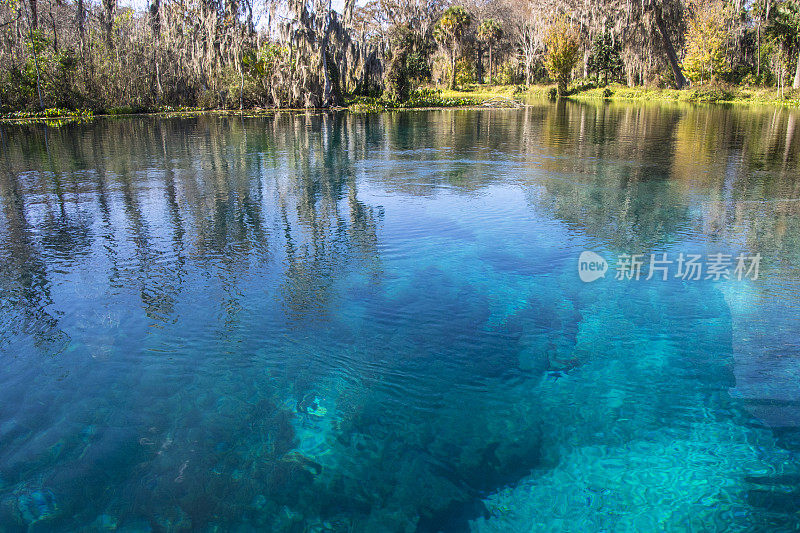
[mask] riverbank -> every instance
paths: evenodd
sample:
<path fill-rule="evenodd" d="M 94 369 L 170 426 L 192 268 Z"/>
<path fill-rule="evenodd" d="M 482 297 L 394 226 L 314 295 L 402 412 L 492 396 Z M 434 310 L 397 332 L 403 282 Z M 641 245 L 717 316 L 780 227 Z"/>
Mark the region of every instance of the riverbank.
<path fill-rule="evenodd" d="M 800 90 L 785 90 L 782 99 L 774 88 L 750 87 L 726 87 L 720 86 L 689 88 L 684 90 L 634 87 L 630 87 L 619 85 L 613 85 L 603 88 L 591 88 L 584 90 L 578 90 L 568 97 L 577 100 L 593 100 L 602 99 L 636 101 L 710 103 L 750 104 L 800 107 Z"/>
<path fill-rule="evenodd" d="M 638 87 L 631 87 L 615 84 L 604 87 L 598 87 L 582 85 L 572 88 L 565 98 L 573 100 L 607 100 L 663 102 L 714 103 L 771 105 L 787 107 L 800 107 L 800 90 L 787 89 L 780 98 L 775 88 L 751 87 L 705 86 L 690 88 L 684 90 Z M 483 100 L 496 96 L 514 97 L 523 101 L 552 98 L 556 85 L 535 85 L 526 87 L 522 86 L 477 86 L 466 90 L 452 91 L 442 91 L 442 96 L 450 98 L 474 98 L 479 105 Z"/>
<path fill-rule="evenodd" d="M 465 107 L 488 107 L 515 108 L 531 102 L 553 99 L 555 85 L 474 85 L 458 90 L 425 88 L 415 91 L 407 101 L 400 102 L 371 97 L 356 97 L 346 100 L 345 105 L 334 109 L 360 113 L 369 113 L 409 109 L 427 109 Z M 606 87 L 580 86 L 572 88 L 565 98 L 570 100 L 581 101 L 673 102 L 766 105 L 785 107 L 800 107 L 800 90 L 787 90 L 781 99 L 774 88 L 746 87 L 700 87 L 681 90 L 624 86 L 615 84 Z M 0 114 L 0 123 L 44 122 L 54 126 L 105 116 L 114 117 L 143 114 L 170 117 L 189 116 L 204 113 L 255 116 L 281 111 L 303 111 L 303 109 L 207 109 L 196 107 L 182 107 L 163 106 L 153 109 L 118 107 L 96 113 L 90 110 L 71 110 L 54 108 L 41 111 L 22 111 Z"/>
<path fill-rule="evenodd" d="M 771 105 L 785 107 L 800 107 L 800 90 L 787 89 L 781 98 L 775 88 L 719 86 L 705 86 L 689 88 L 682 90 L 664 88 L 630 87 L 618 84 L 613 84 L 605 87 L 597 87 L 590 85 L 575 85 L 564 98 L 577 101 L 588 100 L 706 103 Z M 505 102 L 513 101 L 519 103 L 554 99 L 556 86 L 552 85 L 474 85 L 467 88 L 456 90 L 445 89 L 441 90 L 426 89 L 427 100 L 413 99 L 399 105 L 384 104 L 382 108 L 451 107 L 461 105 L 485 106 L 490 103 L 500 106 Z"/>

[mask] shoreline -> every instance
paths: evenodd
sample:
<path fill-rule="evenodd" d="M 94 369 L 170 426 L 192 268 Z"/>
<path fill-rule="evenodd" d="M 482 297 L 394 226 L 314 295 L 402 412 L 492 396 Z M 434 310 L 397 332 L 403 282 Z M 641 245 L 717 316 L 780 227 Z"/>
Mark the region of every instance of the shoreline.
<path fill-rule="evenodd" d="M 610 85 L 604 88 L 591 88 L 568 95 L 566 98 L 578 101 L 592 101 L 601 100 L 635 102 L 650 102 L 659 103 L 668 102 L 698 104 L 713 104 L 786 107 L 793 108 L 800 107 L 800 91 L 788 89 L 783 99 L 779 99 L 774 88 L 744 87 L 704 87 L 688 88 L 683 90 L 636 87 L 630 87 L 619 85 Z M 610 91 L 611 95 L 606 97 L 606 91 Z"/>
<path fill-rule="evenodd" d="M 0 124 L 19 124 L 56 122 L 55 126 L 101 118 L 118 118 L 136 116 L 149 116 L 163 118 L 174 118 L 207 115 L 259 117 L 282 112 L 312 112 L 323 113 L 345 111 L 355 114 L 371 114 L 402 111 L 426 111 L 456 109 L 468 110 L 505 109 L 517 109 L 540 103 L 555 102 L 548 96 L 553 85 L 518 86 L 508 85 L 504 86 L 477 86 L 464 90 L 441 90 L 440 100 L 459 102 L 453 105 L 415 105 L 408 103 L 396 105 L 373 98 L 356 98 L 346 105 L 327 108 L 281 108 L 219 109 L 178 108 L 163 110 L 95 113 L 88 110 L 47 110 L 39 112 L 14 112 L 0 115 Z M 576 89 L 561 98 L 576 102 L 596 102 L 704 104 L 750 106 L 784 108 L 800 108 L 800 91 L 786 91 L 795 97 L 779 99 L 772 89 L 745 87 L 701 87 L 681 90 L 610 85 L 583 89 Z"/>

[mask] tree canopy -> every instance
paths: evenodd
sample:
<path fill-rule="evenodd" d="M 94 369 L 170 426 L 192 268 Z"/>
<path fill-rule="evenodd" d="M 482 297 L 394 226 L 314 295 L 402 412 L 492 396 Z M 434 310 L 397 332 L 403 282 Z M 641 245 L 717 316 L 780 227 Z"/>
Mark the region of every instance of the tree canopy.
<path fill-rule="evenodd" d="M 800 3 L 796 0 L 638 0 L 634 2 L 615 0 L 368 0 L 362 3 L 346 0 L 337 12 L 329 0 L 149 0 L 145 9 L 137 10 L 110 0 L 10 0 L 0 3 L 0 111 L 60 107 L 116 111 L 190 106 L 203 108 L 286 107 L 326 107 L 339 105 L 356 96 L 386 96 L 404 101 L 418 88 L 493 83 L 514 84 L 557 83 L 562 93 L 571 79 L 582 79 L 581 83 L 622 82 L 626 84 L 682 88 L 689 84 L 749 84 L 800 89 Z"/>

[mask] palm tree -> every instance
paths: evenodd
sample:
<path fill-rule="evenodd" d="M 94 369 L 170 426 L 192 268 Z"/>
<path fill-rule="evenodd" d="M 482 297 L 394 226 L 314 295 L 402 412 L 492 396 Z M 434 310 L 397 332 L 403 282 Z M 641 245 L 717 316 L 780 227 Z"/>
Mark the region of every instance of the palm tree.
<path fill-rule="evenodd" d="M 478 38 L 488 46 L 489 54 L 489 77 L 490 83 L 493 76 L 493 46 L 503 37 L 503 31 L 501 25 L 495 19 L 489 18 L 481 22 L 477 34 Z"/>
<path fill-rule="evenodd" d="M 446 10 L 435 26 L 434 31 L 434 37 L 446 50 L 450 57 L 451 75 L 450 89 L 456 89 L 456 59 L 461 50 L 463 36 L 466 30 L 470 25 L 472 21 L 471 15 L 463 7 L 457 6 L 452 6 Z"/>

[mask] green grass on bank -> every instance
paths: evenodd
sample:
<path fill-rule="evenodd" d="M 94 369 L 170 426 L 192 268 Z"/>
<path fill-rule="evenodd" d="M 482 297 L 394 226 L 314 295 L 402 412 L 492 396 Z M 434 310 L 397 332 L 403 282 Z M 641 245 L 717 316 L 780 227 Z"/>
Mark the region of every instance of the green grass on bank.
<path fill-rule="evenodd" d="M 120 106 L 97 111 L 84 109 L 72 110 L 60 108 L 50 108 L 39 111 L 19 111 L 4 113 L 0 113 L 0 123 L 26 124 L 41 123 L 53 126 L 59 126 L 79 122 L 87 121 L 99 116 L 114 117 L 122 117 L 130 115 L 156 115 L 164 117 L 185 117 L 209 113 L 221 115 L 252 116 L 259 116 L 265 114 L 274 113 L 277 109 L 247 109 L 243 111 L 223 109 L 205 109 L 200 107 L 180 106 L 159 106 L 155 108 Z"/>
<path fill-rule="evenodd" d="M 514 98 L 520 96 L 525 89 L 522 85 L 472 85 L 458 90 L 443 89 L 440 94 L 444 97 L 457 98 L 471 97 L 482 102 L 492 99 L 509 98 Z"/>
<path fill-rule="evenodd" d="M 400 102 L 371 97 L 354 97 L 347 100 L 344 105 L 350 112 L 361 113 L 381 112 L 388 110 L 485 106 L 490 107 L 513 107 L 523 102 L 551 99 L 555 91 L 555 85 L 476 85 L 461 87 L 459 90 L 423 88 L 414 91 L 408 101 Z M 614 84 L 606 87 L 594 87 L 590 85 L 580 85 L 573 87 L 566 98 L 573 100 L 591 100 L 649 102 L 728 103 L 800 107 L 800 90 L 787 90 L 781 99 L 774 88 L 748 87 L 708 86 L 695 87 L 683 90 L 637 87 Z M 0 115 L 0 122 L 27 123 L 38 122 L 56 126 L 87 120 L 99 115 L 118 116 L 146 113 L 152 113 L 167 117 L 188 116 L 200 113 L 241 114 L 240 110 L 209 110 L 193 107 L 161 106 L 152 110 L 128 107 L 115 107 L 96 114 L 89 110 L 47 109 L 43 111 L 19 111 Z M 273 113 L 274 109 L 244 110 L 245 116 L 258 116 L 265 113 Z"/>
<path fill-rule="evenodd" d="M 88 120 L 94 117 L 92 110 L 71 110 L 59 108 L 49 108 L 41 111 L 19 111 L 2 114 L 0 114 L 0 122 L 28 123 L 33 122 L 44 122 L 50 125 L 57 126 L 71 122 Z"/>
<path fill-rule="evenodd" d="M 347 100 L 345 105 L 350 111 L 358 113 L 366 113 L 379 112 L 394 109 L 425 108 L 434 107 L 455 107 L 477 105 L 481 101 L 472 95 L 458 94 L 444 95 L 442 91 L 437 89 L 422 88 L 414 91 L 407 101 L 397 101 L 381 97 L 380 98 L 359 96 Z"/>
<path fill-rule="evenodd" d="M 567 98 L 575 100 L 609 100 L 665 102 L 725 103 L 772 105 L 800 107 L 800 90 L 786 90 L 782 99 L 774 88 L 748 87 L 708 86 L 695 87 L 682 90 L 656 88 L 634 87 L 614 84 L 606 87 L 596 87 L 583 85 L 571 88 Z M 471 98 L 481 102 L 494 98 L 513 98 L 520 101 L 550 98 L 556 89 L 554 85 L 512 86 L 474 86 L 455 91 L 449 90 L 440 91 L 443 97 L 458 98 Z"/>
<path fill-rule="evenodd" d="M 382 98 L 356 97 L 347 101 L 346 106 L 350 111 L 362 113 L 367 112 L 377 112 L 395 109 L 464 107 L 479 106 L 514 107 L 526 98 L 526 94 L 535 92 L 536 88 L 526 88 L 520 85 L 479 85 L 475 84 L 455 90 L 434 88 L 422 88 L 415 90 L 407 101 L 401 102 L 393 101 Z M 546 94 L 545 90 L 542 95 Z"/>
<path fill-rule="evenodd" d="M 787 106 L 796 107 L 800 106 L 800 91 L 786 90 L 782 99 L 774 88 L 714 86 L 706 86 L 694 87 L 682 90 L 636 87 L 629 87 L 621 85 L 611 85 L 603 88 L 598 87 L 575 91 L 568 98 L 579 100 L 604 99 L 610 100 L 684 102 L 753 104 Z"/>

